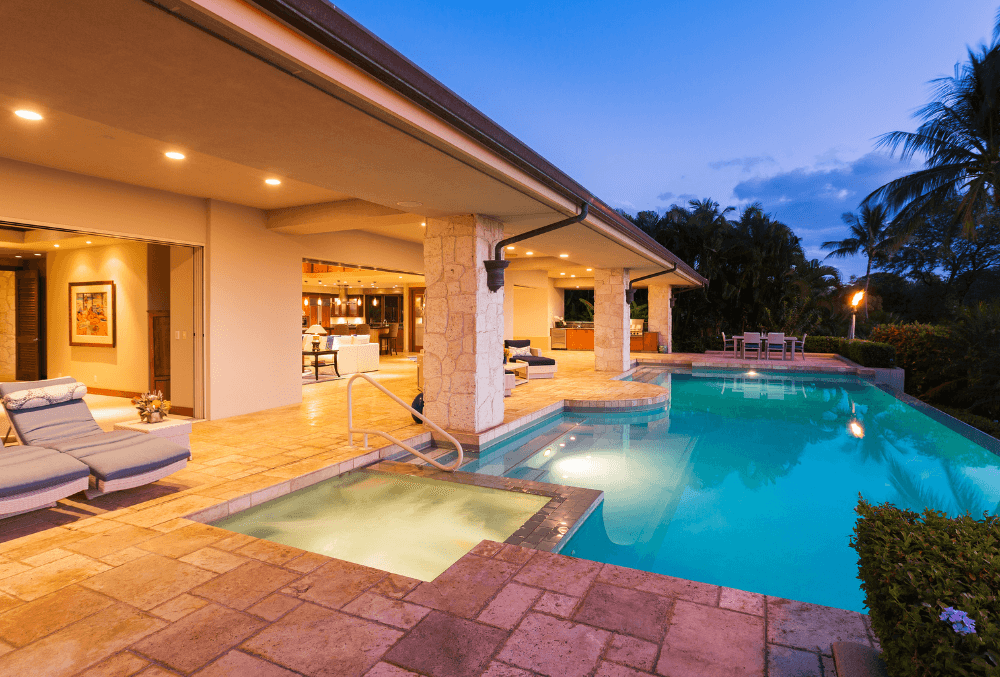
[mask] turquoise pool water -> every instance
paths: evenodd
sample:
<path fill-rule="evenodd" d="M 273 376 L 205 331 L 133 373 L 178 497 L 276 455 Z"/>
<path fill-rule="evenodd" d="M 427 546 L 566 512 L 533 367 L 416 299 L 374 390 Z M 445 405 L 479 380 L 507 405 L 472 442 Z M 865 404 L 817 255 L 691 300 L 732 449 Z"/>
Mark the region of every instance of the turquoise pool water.
<path fill-rule="evenodd" d="M 1000 506 L 1000 457 L 881 390 L 852 377 L 696 372 L 661 374 L 655 381 L 671 389 L 669 409 L 653 415 L 562 415 L 521 436 L 485 452 L 462 470 L 605 490 L 605 502 L 562 547 L 563 554 L 778 596 L 858 611 L 865 611 L 857 574 L 857 554 L 849 547 L 858 496 L 918 510 L 928 506 L 951 513 L 996 511 Z"/>

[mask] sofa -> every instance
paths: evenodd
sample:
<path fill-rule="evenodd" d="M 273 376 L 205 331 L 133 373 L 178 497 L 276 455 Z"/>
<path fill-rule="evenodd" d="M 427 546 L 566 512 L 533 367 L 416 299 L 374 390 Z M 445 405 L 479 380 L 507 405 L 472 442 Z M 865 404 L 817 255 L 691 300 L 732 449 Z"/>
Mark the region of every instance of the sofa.
<path fill-rule="evenodd" d="M 504 340 L 504 347 L 510 349 L 512 355 L 509 361 L 528 363 L 527 373 L 528 379 L 545 378 L 553 378 L 556 372 L 556 363 L 554 359 L 542 356 L 540 350 L 530 346 L 530 340 L 525 339 L 521 340 Z M 515 353 L 528 351 L 519 355 Z"/>
<path fill-rule="evenodd" d="M 329 335 L 321 338 L 321 349 L 337 349 L 337 369 L 341 375 L 363 372 L 375 371 L 379 369 L 379 343 L 371 343 L 369 334 L 357 335 L 359 336 L 341 335 Z M 313 359 L 319 359 L 321 374 L 333 374 L 333 355 L 322 355 L 317 358 L 307 355 L 303 355 L 303 372 L 313 373 Z M 303 335 L 302 351 L 312 351 L 312 335 Z"/>

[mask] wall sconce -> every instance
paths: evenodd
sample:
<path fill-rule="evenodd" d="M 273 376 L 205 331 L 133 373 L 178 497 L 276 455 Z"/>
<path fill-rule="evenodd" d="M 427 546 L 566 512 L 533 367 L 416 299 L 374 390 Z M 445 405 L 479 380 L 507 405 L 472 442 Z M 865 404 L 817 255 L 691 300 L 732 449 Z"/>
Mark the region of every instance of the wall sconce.
<path fill-rule="evenodd" d="M 375 297 L 372 301 L 373 308 L 378 306 L 378 299 L 376 298 Z"/>
<path fill-rule="evenodd" d="M 303 305 L 307 307 L 309 306 L 309 300 L 308 298 L 304 298 L 303 301 Z"/>

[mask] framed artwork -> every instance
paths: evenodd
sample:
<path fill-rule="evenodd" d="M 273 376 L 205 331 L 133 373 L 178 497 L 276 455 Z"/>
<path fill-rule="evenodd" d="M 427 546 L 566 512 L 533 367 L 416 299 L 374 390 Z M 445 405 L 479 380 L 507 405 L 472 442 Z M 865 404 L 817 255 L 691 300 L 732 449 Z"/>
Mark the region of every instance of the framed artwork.
<path fill-rule="evenodd" d="M 114 281 L 69 282 L 70 346 L 85 346 L 116 347 L 116 290 Z"/>

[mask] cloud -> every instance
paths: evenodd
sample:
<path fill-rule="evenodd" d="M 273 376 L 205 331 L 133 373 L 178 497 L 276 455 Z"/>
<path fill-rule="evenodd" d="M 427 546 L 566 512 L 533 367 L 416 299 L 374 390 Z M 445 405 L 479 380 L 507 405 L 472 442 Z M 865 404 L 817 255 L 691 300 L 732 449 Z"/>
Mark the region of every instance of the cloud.
<path fill-rule="evenodd" d="M 660 201 L 665 202 L 670 200 L 675 195 L 671 192 L 665 192 L 658 195 L 657 198 Z"/>
<path fill-rule="evenodd" d="M 727 167 L 740 167 L 743 173 L 748 173 L 755 168 L 763 164 L 772 164 L 776 161 L 770 156 L 747 156 L 749 157 L 735 158 L 712 162 L 707 165 L 711 168 L 717 170 Z"/>
<path fill-rule="evenodd" d="M 766 212 L 790 226 L 802 239 L 802 243 L 807 252 L 814 255 L 822 241 L 839 239 L 846 235 L 847 227 L 840 218 L 844 212 L 856 212 L 860 202 L 875 189 L 911 170 L 912 166 L 882 153 L 870 153 L 850 162 L 832 161 L 828 158 L 821 159 L 818 167 L 802 167 L 766 177 L 755 177 L 739 182 L 733 190 L 735 197 L 743 203 L 760 202 Z M 858 262 L 851 258 L 834 262 L 845 271 L 854 272 Z"/>

